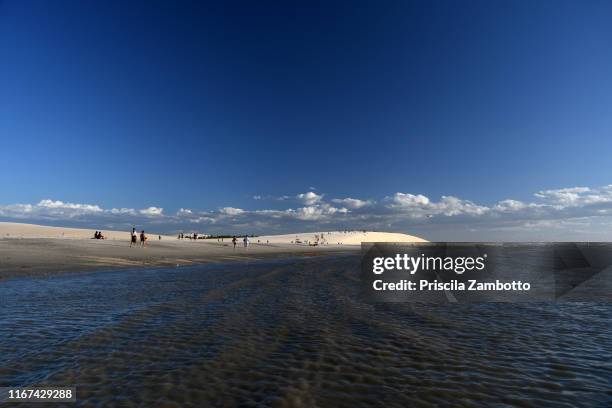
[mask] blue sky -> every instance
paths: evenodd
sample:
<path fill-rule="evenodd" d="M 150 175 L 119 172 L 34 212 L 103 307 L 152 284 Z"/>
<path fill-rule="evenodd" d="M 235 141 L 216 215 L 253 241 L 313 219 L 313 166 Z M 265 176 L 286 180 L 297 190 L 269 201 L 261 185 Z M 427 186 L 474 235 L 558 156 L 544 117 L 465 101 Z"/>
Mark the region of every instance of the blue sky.
<path fill-rule="evenodd" d="M 0 218 L 41 222 L 122 227 L 137 222 L 170 231 L 191 228 L 216 232 L 313 230 L 334 227 L 387 229 L 421 233 L 429 237 L 527 237 L 534 229 L 515 229 L 527 223 L 584 220 L 585 238 L 608 237 L 605 199 L 612 172 L 612 61 L 612 3 L 603 1 L 395 2 L 210 2 L 164 2 L 2 1 L 0 5 Z M 546 191 L 580 195 L 568 206 L 525 216 L 523 207 L 507 220 L 467 211 L 451 215 L 435 206 L 450 196 L 488 210 L 509 199 L 526 204 L 558 206 Z M 420 199 L 399 211 L 392 205 L 397 197 L 427 197 L 429 205 Z M 542 223 L 535 236 L 556 238 L 561 233 Z M 192 211 L 189 217 L 175 221 L 180 208 Z M 356 208 L 347 198 L 369 203 Z M 224 208 L 240 209 L 241 213 L 223 214 Z M 317 201 L 307 200 L 306 193 L 322 197 Z M 103 210 L 84 211 L 86 204 Z"/>

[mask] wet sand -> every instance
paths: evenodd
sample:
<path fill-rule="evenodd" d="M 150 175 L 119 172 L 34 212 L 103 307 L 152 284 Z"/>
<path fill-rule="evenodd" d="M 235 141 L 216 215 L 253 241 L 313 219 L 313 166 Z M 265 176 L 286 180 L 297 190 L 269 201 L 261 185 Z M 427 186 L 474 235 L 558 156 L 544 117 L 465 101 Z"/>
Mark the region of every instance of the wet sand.
<path fill-rule="evenodd" d="M 107 240 L 55 238 L 16 238 L 0 239 L 0 280 L 9 278 L 43 276 L 97 269 L 109 269 L 151 267 L 172 267 L 215 262 L 245 261 L 250 260 L 325 255 L 347 253 L 356 253 L 361 249 L 357 246 L 337 246 L 333 245 L 317 247 L 279 244 L 258 244 L 256 237 L 248 248 L 244 248 L 240 240 L 235 250 L 227 238 L 222 244 L 215 240 L 190 240 L 164 239 L 160 241 L 151 235 L 147 247 L 143 248 L 139 246 L 130 248 L 129 240 Z"/>
<path fill-rule="evenodd" d="M 164 268 L 96 272 L 40 278 L 16 278 L 0 283 L 0 386 L 71 385 L 77 388 L 77 402 L 62 405 L 66 407 L 364 407 L 603 407 L 612 404 L 612 308 L 609 303 L 509 304 L 366 304 L 359 298 L 359 257 L 350 255 Z"/>

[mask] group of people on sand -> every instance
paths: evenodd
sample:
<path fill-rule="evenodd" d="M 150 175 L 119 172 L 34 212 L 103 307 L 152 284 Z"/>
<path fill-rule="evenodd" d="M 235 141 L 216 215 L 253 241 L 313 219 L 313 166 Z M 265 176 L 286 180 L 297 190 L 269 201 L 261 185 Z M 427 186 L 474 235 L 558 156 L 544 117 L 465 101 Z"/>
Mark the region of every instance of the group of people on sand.
<path fill-rule="evenodd" d="M 148 238 L 147 237 L 144 230 L 143 230 L 138 234 L 135 228 L 133 228 L 131 234 L 130 247 L 134 246 L 138 246 L 138 237 L 140 240 L 140 245 L 141 247 L 145 247 L 147 245 L 146 242 Z"/>
<path fill-rule="evenodd" d="M 179 233 L 176 239 L 182 240 L 186 238 L 189 239 L 195 239 L 193 240 L 203 239 L 207 237 L 206 235 L 196 234 L 198 233 L 189 234 Z M 251 241 L 248 235 L 246 235 L 242 238 L 244 248 L 249 248 Z M 235 249 L 238 241 L 238 237 L 234 235 L 232 239 L 233 248 Z M 223 237 L 217 237 L 217 242 L 223 243 Z M 145 241 L 146 243 L 146 236 Z M 210 237 L 213 238 L 215 237 Z"/>
<path fill-rule="evenodd" d="M 197 233 L 189 234 L 179 233 L 177 237 L 177 239 L 182 240 L 186 238 L 192 240 L 190 239 L 196 240 L 205 238 L 205 236 L 201 236 Z"/>
<path fill-rule="evenodd" d="M 248 247 L 250 243 L 250 240 L 248 236 L 249 235 L 245 235 L 243 239 L 243 244 L 245 248 L 249 248 Z M 234 250 L 236 248 L 237 242 L 237 237 L 235 236 L 233 236 L 232 241 Z"/>
<path fill-rule="evenodd" d="M 95 231 L 94 235 L 94 239 L 106 239 L 106 238 L 102 233 L 102 231 Z"/>

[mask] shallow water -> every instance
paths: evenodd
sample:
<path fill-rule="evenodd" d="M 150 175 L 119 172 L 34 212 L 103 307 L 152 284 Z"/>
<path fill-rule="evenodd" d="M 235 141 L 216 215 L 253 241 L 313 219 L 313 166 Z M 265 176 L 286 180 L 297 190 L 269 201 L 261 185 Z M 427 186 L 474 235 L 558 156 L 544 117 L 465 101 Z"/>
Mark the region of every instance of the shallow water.
<path fill-rule="evenodd" d="M 364 304 L 359 299 L 359 257 L 342 257 L 273 262 L 239 263 L 199 267 L 91 273 L 42 279 L 18 279 L 0 282 L 0 386 L 55 385 L 77 386 L 77 406 L 123 407 L 138 406 L 216 406 L 343 407 L 376 406 L 392 407 L 435 406 L 497 407 L 612 407 L 612 304 L 581 303 L 537 304 L 470 304 L 464 305 Z"/>

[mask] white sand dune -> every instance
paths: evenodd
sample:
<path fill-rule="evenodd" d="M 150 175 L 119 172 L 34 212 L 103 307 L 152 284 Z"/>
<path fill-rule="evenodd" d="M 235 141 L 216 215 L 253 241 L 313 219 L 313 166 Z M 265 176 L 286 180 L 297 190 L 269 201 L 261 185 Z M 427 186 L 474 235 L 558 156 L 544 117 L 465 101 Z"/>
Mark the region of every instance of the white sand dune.
<path fill-rule="evenodd" d="M 252 239 L 253 242 L 280 244 L 299 244 L 308 245 L 316 242 L 320 245 L 359 245 L 363 242 L 429 242 L 419 237 L 400 233 L 381 232 L 369 231 L 364 232 L 362 231 L 328 231 L 326 232 L 302 233 L 279 235 L 259 236 Z"/>
<path fill-rule="evenodd" d="M 78 239 L 86 239 L 93 238 L 95 228 L 90 229 L 72 228 L 44 226 L 32 224 L 5 222 L 0 222 L 0 238 L 55 238 Z M 107 239 L 114 240 L 129 240 L 130 231 L 115 231 L 103 230 L 103 234 Z M 158 234 L 146 232 L 151 237 L 157 237 Z M 176 238 L 162 235 L 164 239 Z"/>
<path fill-rule="evenodd" d="M 320 245 L 359 245 L 363 242 L 428 242 L 420 237 L 399 233 L 366 231 L 326 231 L 324 232 L 300 233 L 277 235 L 269 235 L 254 237 L 251 242 L 256 243 L 312 245 L 316 242 Z M 95 228 L 88 229 L 45 226 L 31 224 L 7 222 L 0 222 L 0 239 L 5 238 L 53 238 L 76 239 L 89 239 L 93 237 Z M 102 230 L 106 239 L 127 241 L 129 237 L 129 231 L 122 231 Z M 161 235 L 164 241 L 181 242 L 176 240 L 176 236 Z M 153 232 L 147 232 L 148 237 L 156 239 L 158 234 Z"/>

